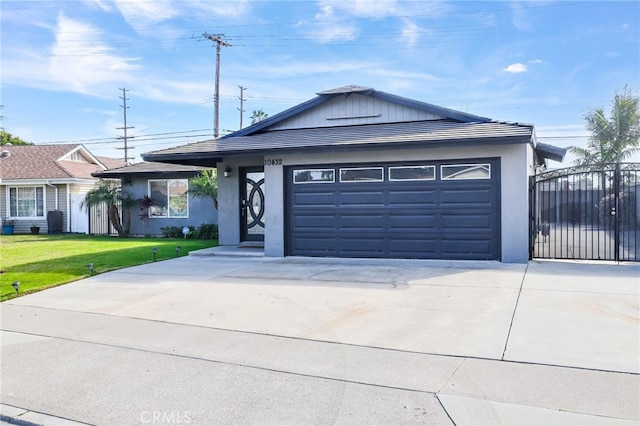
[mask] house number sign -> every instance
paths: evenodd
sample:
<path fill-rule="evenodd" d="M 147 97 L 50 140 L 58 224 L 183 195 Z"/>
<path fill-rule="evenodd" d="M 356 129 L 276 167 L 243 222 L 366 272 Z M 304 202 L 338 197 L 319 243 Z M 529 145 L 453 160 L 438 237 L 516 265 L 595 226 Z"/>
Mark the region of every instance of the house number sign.
<path fill-rule="evenodd" d="M 264 161 L 264 165 L 267 166 L 278 166 L 283 164 L 283 160 L 280 158 L 266 158 Z"/>

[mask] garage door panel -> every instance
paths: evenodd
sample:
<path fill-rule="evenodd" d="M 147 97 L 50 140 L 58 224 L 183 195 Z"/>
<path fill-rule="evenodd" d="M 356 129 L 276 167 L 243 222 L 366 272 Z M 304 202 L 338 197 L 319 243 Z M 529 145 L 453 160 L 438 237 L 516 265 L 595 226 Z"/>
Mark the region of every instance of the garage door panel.
<path fill-rule="evenodd" d="M 460 205 L 484 205 L 489 207 L 493 205 L 492 190 L 486 187 L 484 188 L 467 188 L 443 189 L 441 195 L 441 201 L 442 205 L 449 205 L 453 204 Z"/>
<path fill-rule="evenodd" d="M 299 237 L 293 239 L 293 243 L 297 251 L 318 252 L 335 252 L 336 248 L 336 244 L 335 238 L 329 237 L 321 237 L 310 235 L 302 235 Z"/>
<path fill-rule="evenodd" d="M 385 243 L 384 239 L 378 238 L 361 236 L 361 237 L 353 236 L 355 237 L 343 237 L 339 238 L 339 245 L 342 252 L 365 256 L 380 257 L 375 254 L 377 253 L 381 254 L 385 252 Z"/>
<path fill-rule="evenodd" d="M 391 239 L 389 242 L 389 251 L 394 257 L 413 258 L 435 258 L 437 251 L 437 240 L 434 238 L 417 238 L 414 236 L 413 238 L 401 239 Z"/>
<path fill-rule="evenodd" d="M 354 215 L 344 214 L 340 214 L 339 226 L 346 231 L 353 229 L 368 230 L 376 231 L 385 227 L 385 218 L 383 214 Z"/>
<path fill-rule="evenodd" d="M 434 190 L 426 190 L 422 191 L 418 190 L 389 190 L 389 205 L 397 205 L 405 207 L 409 206 L 418 208 L 419 207 L 428 207 L 436 205 L 437 197 L 437 192 Z"/>
<path fill-rule="evenodd" d="M 476 214 L 471 213 L 467 214 L 444 214 L 441 216 L 442 220 L 442 229 L 448 231 L 455 231 L 469 228 L 490 231 L 493 225 L 494 216 L 488 213 L 484 214 Z"/>
<path fill-rule="evenodd" d="M 335 204 L 335 195 L 333 191 L 328 192 L 299 192 L 294 194 L 294 200 L 295 205 L 300 206 L 325 206 L 333 208 Z"/>
<path fill-rule="evenodd" d="M 415 232 L 417 229 L 428 230 L 435 230 L 437 223 L 437 216 L 434 214 L 423 214 L 397 213 L 389 213 L 388 218 L 388 228 L 390 231 L 394 231 L 406 229 L 411 230 Z"/>
<path fill-rule="evenodd" d="M 334 229 L 336 219 L 335 215 L 331 214 L 320 215 L 316 214 L 312 214 L 310 215 L 297 215 L 294 219 L 295 225 L 295 229 L 300 230 L 311 230 Z"/>
<path fill-rule="evenodd" d="M 464 239 L 443 239 L 441 243 L 442 251 L 445 257 L 467 259 L 493 259 L 492 254 L 493 242 L 490 240 L 475 240 L 466 238 Z"/>
<path fill-rule="evenodd" d="M 338 198 L 338 202 L 340 206 L 379 206 L 384 204 L 384 192 L 380 190 L 372 191 L 361 192 L 363 191 L 340 191 Z"/>

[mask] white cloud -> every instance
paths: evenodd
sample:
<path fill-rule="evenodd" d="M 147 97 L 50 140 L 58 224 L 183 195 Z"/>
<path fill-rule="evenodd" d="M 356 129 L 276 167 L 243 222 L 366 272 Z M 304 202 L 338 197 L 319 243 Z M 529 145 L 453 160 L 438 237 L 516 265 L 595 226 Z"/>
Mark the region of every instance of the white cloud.
<path fill-rule="evenodd" d="M 349 1 L 339 0 L 325 0 L 318 3 L 323 13 L 330 10 L 332 15 L 335 10 L 342 11 L 354 16 L 376 18 L 381 18 L 394 15 L 397 9 L 395 0 L 353 0 Z"/>
<path fill-rule="evenodd" d="M 416 24 L 407 20 L 404 24 L 401 34 L 402 39 L 406 42 L 411 45 L 415 44 L 420 38 L 421 28 Z"/>
<path fill-rule="evenodd" d="M 512 4 L 513 13 L 512 22 L 515 28 L 522 30 L 531 30 L 531 21 L 522 5 L 517 3 Z"/>
<path fill-rule="evenodd" d="M 536 59 L 529 61 L 529 63 L 534 64 L 539 64 L 543 63 L 543 61 L 539 59 Z"/>
<path fill-rule="evenodd" d="M 147 24 L 151 24 L 164 21 L 175 16 L 177 12 L 173 7 L 170 0 L 160 0 L 133 2 L 129 0 L 115 0 L 115 4 L 127 22 L 134 27 L 142 23 Z"/>
<path fill-rule="evenodd" d="M 111 11 L 111 6 L 106 3 L 102 0 L 84 0 L 85 5 L 86 4 L 90 7 L 96 7 L 104 11 L 109 12 Z"/>
<path fill-rule="evenodd" d="M 511 64 L 505 68 L 502 69 L 502 71 L 510 73 L 522 73 L 527 72 L 528 68 L 527 69 L 527 65 L 520 63 L 513 63 L 515 64 Z"/>
<path fill-rule="evenodd" d="M 97 94 L 104 83 L 111 85 L 130 81 L 130 73 L 139 68 L 136 58 L 128 58 L 112 53 L 113 49 L 101 41 L 103 32 L 99 29 L 79 21 L 68 18 L 62 14 L 59 14 L 54 43 L 51 49 L 51 54 L 47 68 L 50 79 L 63 87 L 80 93 L 91 94 Z"/>

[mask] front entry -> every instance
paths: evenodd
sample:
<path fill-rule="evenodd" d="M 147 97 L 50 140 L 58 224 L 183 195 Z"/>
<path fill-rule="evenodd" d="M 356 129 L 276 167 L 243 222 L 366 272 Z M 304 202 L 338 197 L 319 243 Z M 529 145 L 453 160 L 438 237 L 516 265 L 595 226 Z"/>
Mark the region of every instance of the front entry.
<path fill-rule="evenodd" d="M 265 204 L 264 183 L 264 168 L 243 168 L 240 177 L 242 183 L 240 196 L 241 208 L 241 218 L 240 222 L 241 226 L 241 241 L 264 241 L 265 226 L 264 221 Z"/>

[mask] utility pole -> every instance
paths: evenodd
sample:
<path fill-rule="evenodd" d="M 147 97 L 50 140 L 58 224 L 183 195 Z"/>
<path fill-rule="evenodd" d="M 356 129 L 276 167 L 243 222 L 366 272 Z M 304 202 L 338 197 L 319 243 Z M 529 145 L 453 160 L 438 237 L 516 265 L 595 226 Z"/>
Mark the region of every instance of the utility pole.
<path fill-rule="evenodd" d="M 205 32 L 202 36 L 210 40 L 216 44 L 216 67 L 215 82 L 214 105 L 214 138 L 217 139 L 219 135 L 219 86 L 220 64 L 220 58 L 221 46 L 228 47 L 232 46 L 224 39 L 223 40 L 224 34 L 211 35 Z"/>
<path fill-rule="evenodd" d="M 129 150 L 135 148 L 128 146 L 128 138 L 134 138 L 134 136 L 128 136 L 127 131 L 134 128 L 127 126 L 127 109 L 129 108 L 126 103 L 129 98 L 126 97 L 126 93 L 128 90 L 124 88 L 119 88 L 122 92 L 122 96 L 119 97 L 123 100 L 123 105 L 120 105 L 123 109 L 124 127 L 117 127 L 118 130 L 123 130 L 123 136 L 117 138 L 124 140 L 124 148 L 115 148 L 124 150 L 124 161 L 126 165 L 129 165 L 129 160 L 133 160 L 135 157 L 129 157 Z"/>
<path fill-rule="evenodd" d="M 243 108 L 243 103 L 246 99 L 243 98 L 243 93 L 246 88 L 242 86 L 238 86 L 240 90 L 240 95 L 238 99 L 240 100 L 240 107 L 238 108 L 240 112 L 240 127 L 238 128 L 242 129 L 243 127 L 243 114 L 245 111 Z"/>

